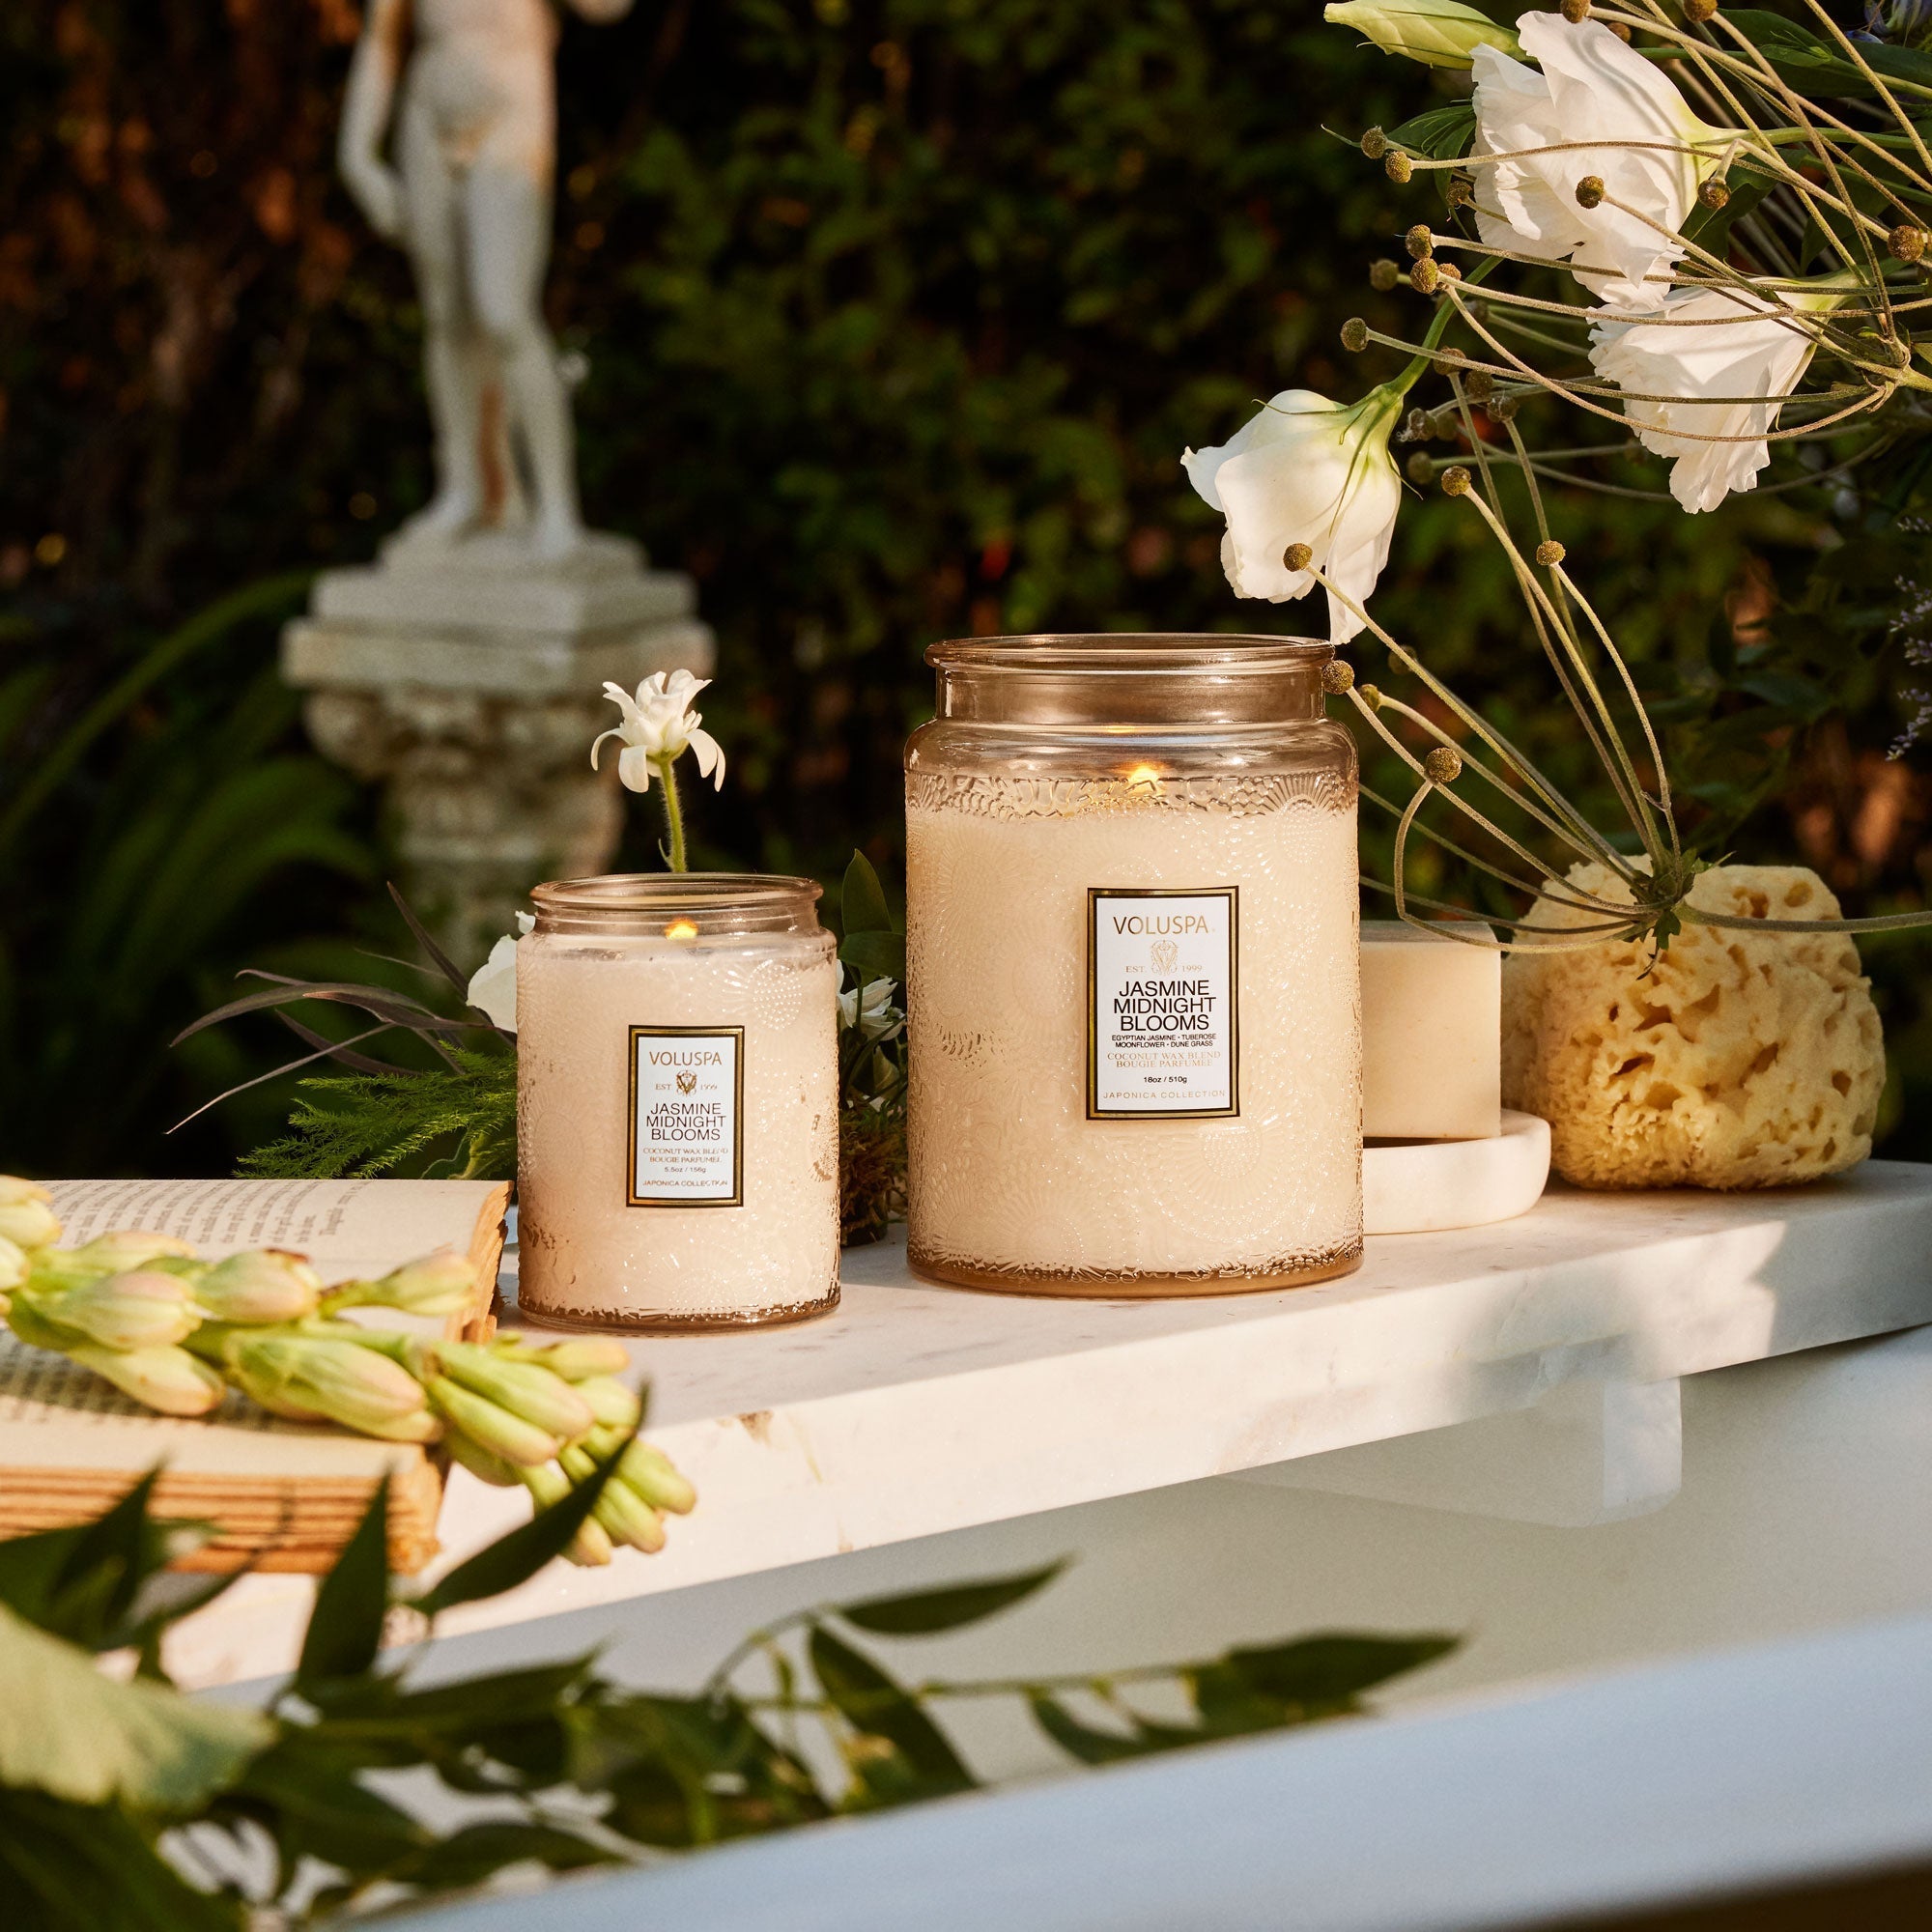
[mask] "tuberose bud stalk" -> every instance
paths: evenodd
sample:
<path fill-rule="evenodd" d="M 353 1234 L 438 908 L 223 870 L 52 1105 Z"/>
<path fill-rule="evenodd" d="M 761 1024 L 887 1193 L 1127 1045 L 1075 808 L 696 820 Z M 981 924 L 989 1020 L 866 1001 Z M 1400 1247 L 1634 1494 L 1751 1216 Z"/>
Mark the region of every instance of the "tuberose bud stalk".
<path fill-rule="evenodd" d="M 432 1376 L 426 1386 L 431 1402 L 454 1431 L 471 1439 L 493 1456 L 520 1467 L 539 1466 L 554 1461 L 562 1446 L 558 1438 L 527 1419 L 443 1376 Z"/>
<path fill-rule="evenodd" d="M 630 1352 L 621 1342 L 610 1338 L 583 1337 L 532 1348 L 520 1342 L 518 1351 L 520 1358 L 539 1363 L 569 1382 L 581 1382 L 594 1378 L 620 1375 L 630 1367 Z"/>
<path fill-rule="evenodd" d="M 1458 0 L 1343 0 L 1324 9 L 1326 22 L 1350 27 L 1381 50 L 1433 68 L 1467 71 L 1475 49 L 1487 45 L 1513 54 L 1520 49 L 1517 34 Z"/>
<path fill-rule="evenodd" d="M 323 1291 L 320 1278 L 303 1257 L 287 1251 L 265 1249 L 238 1254 L 211 1266 L 194 1284 L 194 1299 L 212 1319 L 225 1323 L 257 1325 L 302 1320 L 316 1311 Z"/>
<path fill-rule="evenodd" d="M 224 1337 L 224 1353 L 245 1392 L 273 1413 L 331 1420 L 383 1439 L 424 1442 L 436 1439 L 442 1428 L 426 1401 L 423 1386 L 405 1368 L 375 1349 L 345 1340 L 271 1330 L 253 1333 L 243 1327 Z"/>
<path fill-rule="evenodd" d="M 9 1236 L 0 1234 L 0 1293 L 6 1293 L 25 1282 L 29 1274 L 30 1263 L 28 1254 Z"/>
<path fill-rule="evenodd" d="M 49 1320 L 109 1350 L 170 1348 L 190 1336 L 203 1321 L 185 1284 L 175 1276 L 149 1269 L 134 1269 L 32 1294 L 36 1305 Z"/>
<path fill-rule="evenodd" d="M 121 1350 L 89 1341 L 70 1345 L 64 1350 L 71 1359 L 104 1378 L 132 1399 L 161 1413 L 183 1417 L 205 1416 L 220 1405 L 227 1387 L 217 1371 L 179 1347 L 154 1347 Z"/>
<path fill-rule="evenodd" d="M 542 1363 L 517 1359 L 483 1345 L 444 1342 L 436 1349 L 443 1374 L 461 1386 L 511 1411 L 563 1443 L 580 1439 L 598 1421 L 594 1410 L 579 1390 Z"/>
<path fill-rule="evenodd" d="M 35 1188 L 33 1194 L 11 1200 L 0 1198 L 0 1236 L 25 1251 L 52 1245 L 61 1236 L 61 1224 L 53 1213 L 44 1189 Z M 19 1183 L 23 1188 L 32 1184 Z"/>
<path fill-rule="evenodd" d="M 144 1231 L 123 1231 L 104 1234 L 74 1249 L 62 1252 L 62 1263 L 76 1269 L 102 1272 L 112 1272 L 139 1268 L 161 1257 L 193 1258 L 194 1246 L 179 1237 Z"/>
<path fill-rule="evenodd" d="M 353 1281 L 330 1288 L 326 1300 L 330 1311 L 356 1306 L 372 1306 L 423 1317 L 445 1316 L 462 1312 L 469 1306 L 475 1288 L 475 1264 L 467 1258 L 447 1252 L 412 1263 L 376 1281 Z"/>

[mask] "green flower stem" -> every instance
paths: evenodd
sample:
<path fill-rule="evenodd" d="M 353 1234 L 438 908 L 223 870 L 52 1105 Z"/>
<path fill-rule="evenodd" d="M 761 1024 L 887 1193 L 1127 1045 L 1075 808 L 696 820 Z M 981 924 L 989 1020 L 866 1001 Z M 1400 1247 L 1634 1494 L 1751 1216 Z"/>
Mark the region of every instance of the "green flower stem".
<path fill-rule="evenodd" d="M 659 754 L 650 759 L 663 783 L 668 841 L 666 855 L 669 868 L 674 872 L 686 872 L 688 867 L 682 810 L 673 773 L 673 760 L 669 754 Z"/>

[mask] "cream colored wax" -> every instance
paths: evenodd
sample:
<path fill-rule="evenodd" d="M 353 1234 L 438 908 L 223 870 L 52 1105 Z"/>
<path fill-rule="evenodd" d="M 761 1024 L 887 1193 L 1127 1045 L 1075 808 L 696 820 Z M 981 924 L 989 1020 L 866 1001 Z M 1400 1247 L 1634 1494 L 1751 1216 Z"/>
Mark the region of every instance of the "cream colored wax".
<path fill-rule="evenodd" d="M 812 1313 L 836 1299 L 839 1236 L 836 1023 L 838 974 L 829 934 L 720 935 L 686 939 L 586 937 L 538 931 L 518 948 L 521 1305 L 535 1317 L 581 1325 L 711 1325 Z M 701 1196 L 706 1205 L 633 1205 L 633 1194 Z M 634 1094 L 633 1061 L 641 1049 L 642 1108 Z M 742 1097 L 730 1091 L 742 1054 Z M 719 1203 L 739 1182 L 742 1202 Z M 636 1143 L 645 1141 L 640 1182 Z M 725 1131 L 735 1111 L 737 1145 Z"/>
<path fill-rule="evenodd" d="M 911 1065 L 911 1245 L 915 1262 L 957 1280 L 1097 1293 L 1140 1279 L 1206 1290 L 1341 1273 L 1360 1253 L 1361 1207 L 1355 813 L 1280 781 L 1201 779 L 1161 786 L 915 775 L 908 785 L 908 916 Z M 1236 888 L 1236 1116 L 1089 1119 L 1090 889 L 1182 894 Z"/>

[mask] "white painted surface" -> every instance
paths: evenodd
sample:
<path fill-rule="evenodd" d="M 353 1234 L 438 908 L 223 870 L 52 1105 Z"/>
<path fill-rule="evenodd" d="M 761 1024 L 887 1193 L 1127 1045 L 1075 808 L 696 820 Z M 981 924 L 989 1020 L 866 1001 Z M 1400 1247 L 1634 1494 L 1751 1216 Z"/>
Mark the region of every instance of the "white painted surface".
<path fill-rule="evenodd" d="M 1526 1213 L 1542 1196 L 1549 1175 L 1549 1124 L 1539 1118 L 1510 1110 L 1502 1112 L 1500 1134 L 1485 1139 L 1412 1142 L 1363 1147 L 1364 1229 L 1368 1235 L 1433 1233 L 1490 1225 Z"/>
<path fill-rule="evenodd" d="M 514 1640 L 527 1650 L 625 1623 L 617 1602 L 761 1571 L 781 1597 L 812 1573 L 784 1567 L 919 1537 L 927 1543 L 855 1566 L 848 1593 L 909 1586 L 914 1579 L 1001 1567 L 1043 1534 L 1057 1550 L 1112 1535 L 1150 1607 L 1138 1623 L 1157 1658 L 1201 1625 L 1153 1617 L 1149 1550 L 1170 1546 L 1184 1587 L 1178 1609 L 1213 1598 L 1219 1619 L 1255 1618 L 1242 1635 L 1277 1635 L 1321 1616 L 1382 1627 L 1435 1623 L 1460 1605 L 1416 1595 L 1431 1560 L 1374 1531 L 1378 1504 L 1197 1480 L 1527 1407 L 1566 1380 L 1656 1382 L 1932 1320 L 1932 1170 L 1874 1163 L 1847 1180 L 1783 1194 L 1602 1196 L 1553 1191 L 1530 1214 L 1493 1229 L 1374 1240 L 1363 1271 L 1342 1283 L 1279 1293 L 1146 1304 L 1021 1300 L 913 1284 L 893 1246 L 848 1256 L 846 1303 L 836 1316 L 790 1330 L 636 1343 L 633 1354 L 654 1382 L 652 1434 L 695 1479 L 702 1500 L 657 1559 L 626 1553 L 602 1572 L 554 1567 L 511 1596 L 450 1617 L 450 1634 L 583 1612 Z M 259 1577 L 183 1630 L 174 1661 L 194 1683 L 231 1682 L 287 1666 L 310 1589 L 304 1579 Z M 458 1472 L 445 1506 L 444 1536 L 453 1559 L 520 1519 L 522 1496 L 487 1490 Z M 1483 1554 L 1465 1521 L 1448 1541 L 1443 1571 L 1541 1583 L 1534 1545 Z M 1569 1668 L 1592 1605 L 1532 1587 L 1564 1634 L 1548 1661 Z M 769 1599 L 763 1587 L 700 1595 L 705 1625 L 738 1634 L 737 1608 Z M 941 1533 L 1013 1519 L 1016 1527 L 947 1548 Z M 1677 1507 L 1591 1536 L 1636 1532 L 1677 1519 Z M 1074 1519 L 1068 1505 L 1162 1492 Z M 682 1596 L 665 1609 L 666 1629 L 698 1606 Z M 1398 1514 L 1428 1527 L 1450 1520 L 1410 1509 Z M 1300 1589 L 1302 1576 L 1335 1581 L 1332 1593 Z M 1272 1582 L 1260 1605 L 1241 1577 Z M 1487 1614 L 1489 1596 L 1456 1615 Z"/>
<path fill-rule="evenodd" d="M 631 1875 L 562 1885 L 545 1894 L 410 1916 L 408 1923 L 458 1932 L 625 1932 L 641 1925 L 757 1932 L 968 1931 L 1037 1932 L 1408 1932 L 1517 1925 L 1922 1860 L 1932 1853 L 1932 1618 L 1920 1617 L 1524 1691 L 1512 1698 L 1236 1744 L 732 1847 Z"/>

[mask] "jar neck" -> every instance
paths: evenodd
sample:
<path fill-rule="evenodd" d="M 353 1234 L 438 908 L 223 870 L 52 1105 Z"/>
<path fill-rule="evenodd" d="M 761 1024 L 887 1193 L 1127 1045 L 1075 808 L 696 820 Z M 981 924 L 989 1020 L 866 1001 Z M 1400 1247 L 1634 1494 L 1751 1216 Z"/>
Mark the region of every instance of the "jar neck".
<path fill-rule="evenodd" d="M 823 890 L 815 881 L 792 876 L 688 872 L 604 876 L 541 884 L 532 890 L 536 933 L 689 939 L 735 934 L 820 931 L 815 907 Z"/>
<path fill-rule="evenodd" d="M 1315 720 L 1323 715 L 1322 668 L 1334 658 L 1331 644 L 1310 639 L 1199 634 L 1049 635 L 955 640 L 932 645 L 924 655 L 936 673 L 936 711 L 944 721 L 1021 726 L 1135 726 L 1147 728 L 1269 724 Z"/>

